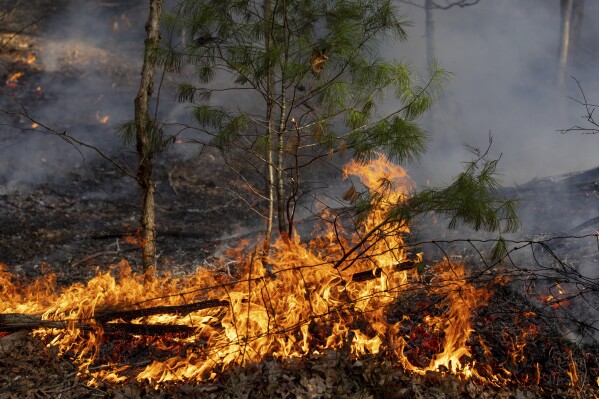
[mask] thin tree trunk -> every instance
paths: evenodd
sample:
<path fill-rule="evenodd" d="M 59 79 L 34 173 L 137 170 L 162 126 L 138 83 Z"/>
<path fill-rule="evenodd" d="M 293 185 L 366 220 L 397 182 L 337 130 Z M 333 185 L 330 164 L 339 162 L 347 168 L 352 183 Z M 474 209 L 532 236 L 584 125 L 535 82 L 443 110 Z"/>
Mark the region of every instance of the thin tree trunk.
<path fill-rule="evenodd" d="M 292 223 L 292 221 L 287 219 L 284 179 L 284 151 L 285 145 L 284 138 L 284 134 L 286 130 L 287 113 L 286 90 L 286 84 L 285 71 L 281 70 L 280 95 L 280 108 L 279 123 L 277 135 L 277 163 L 276 168 L 277 214 L 279 230 L 280 235 L 285 240 L 289 240 L 289 236 L 287 230 L 287 222 Z M 283 32 L 287 33 L 287 19 L 283 17 Z M 287 15 L 286 1 L 282 0 L 283 13 Z M 283 38 L 285 51 L 287 52 L 289 48 L 286 37 L 284 40 Z M 285 57 L 287 60 L 287 53 Z"/>
<path fill-rule="evenodd" d="M 434 5 L 433 0 L 425 0 L 425 26 L 426 48 L 427 67 L 429 71 L 433 71 L 435 59 L 434 34 L 435 30 L 433 15 L 433 9 Z M 426 127 L 429 132 L 435 132 L 435 107 L 433 106 L 428 112 L 426 118 Z"/>
<path fill-rule="evenodd" d="M 561 32 L 558 65 L 557 85 L 559 90 L 563 89 L 565 83 L 565 79 L 568 63 L 568 56 L 570 51 L 571 27 L 572 18 L 573 0 L 561 0 Z"/>
<path fill-rule="evenodd" d="M 146 40 L 139 92 L 134 102 L 135 108 L 136 147 L 138 157 L 137 181 L 140 187 L 141 195 L 141 207 L 142 215 L 140 220 L 142 229 L 142 261 L 144 274 L 154 266 L 156 249 L 155 242 L 156 229 L 155 222 L 154 185 L 152 177 L 153 161 L 152 135 L 154 131 L 153 124 L 149 116 L 149 103 L 153 92 L 154 70 L 155 64 L 151 57 L 151 50 L 160 43 L 160 19 L 162 11 L 163 0 L 150 0 L 150 11 L 146 27 Z"/>
<path fill-rule="evenodd" d="M 430 71 L 432 69 L 435 57 L 434 34 L 435 29 L 434 25 L 433 12 L 433 0 L 425 0 L 425 25 L 426 47 L 427 65 Z"/>
<path fill-rule="evenodd" d="M 266 97 L 266 104 L 267 108 L 266 113 L 268 127 L 267 128 L 267 161 L 266 195 L 268 203 L 265 231 L 265 236 L 263 246 L 263 256 L 266 257 L 269 251 L 274 217 L 275 196 L 274 191 L 275 171 L 273 146 L 275 141 L 275 124 L 273 112 L 274 108 L 274 92 L 275 88 L 274 71 L 272 66 L 269 62 L 266 66 L 268 79 Z M 272 46 L 272 37 L 271 33 L 272 27 L 272 5 L 271 0 L 264 0 L 263 6 L 264 10 L 265 30 L 265 51 L 269 52 Z"/>
<path fill-rule="evenodd" d="M 572 65 L 576 62 L 580 55 L 580 40 L 582 28 L 583 19 L 584 15 L 584 0 L 574 0 L 572 10 L 571 35 L 570 42 L 571 42 L 570 47 L 569 64 Z"/>
<path fill-rule="evenodd" d="M 277 134 L 277 161 L 276 170 L 277 212 L 279 231 L 280 235 L 285 239 L 288 239 L 287 230 L 286 205 L 284 182 L 284 136 L 286 121 L 286 116 L 287 108 L 285 93 L 285 79 L 281 79 L 281 111 L 278 131 Z"/>

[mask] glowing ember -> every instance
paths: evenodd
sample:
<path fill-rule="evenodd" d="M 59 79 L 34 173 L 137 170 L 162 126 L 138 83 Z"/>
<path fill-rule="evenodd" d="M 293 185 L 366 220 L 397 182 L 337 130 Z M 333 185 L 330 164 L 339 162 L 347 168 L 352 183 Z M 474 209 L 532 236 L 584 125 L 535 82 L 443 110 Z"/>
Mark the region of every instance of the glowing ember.
<path fill-rule="evenodd" d="M 15 61 L 21 64 L 31 64 L 35 63 L 37 59 L 35 55 L 31 53 L 27 53 L 26 55 L 17 54 L 15 58 Z"/>
<path fill-rule="evenodd" d="M 22 72 L 16 72 L 9 75 L 8 76 L 5 82 L 6 86 L 13 88 L 15 88 L 19 79 L 20 78 L 25 74 Z"/>
<path fill-rule="evenodd" d="M 553 294 L 548 295 L 543 298 L 543 302 L 549 305 L 554 309 L 557 309 L 561 307 L 567 307 L 570 305 L 570 301 L 565 297 L 566 293 L 564 289 L 558 284 L 556 284 Z"/>
<path fill-rule="evenodd" d="M 109 117 L 108 115 L 102 116 L 100 116 L 100 112 L 98 110 L 95 115 L 97 120 L 100 124 L 104 124 L 108 123 L 109 119 Z"/>
<path fill-rule="evenodd" d="M 123 241 L 128 244 L 135 246 L 142 247 L 144 242 L 142 237 L 141 236 L 142 229 L 138 229 L 134 235 L 128 235 L 123 237 Z"/>
<path fill-rule="evenodd" d="M 437 282 L 430 287 L 434 295 L 444 298 L 443 312 L 425 317 L 425 325 L 437 332 L 438 338 L 432 348 L 439 349 L 426 367 L 415 366 L 404 353 L 409 337 L 402 334 L 402 321 L 390 322 L 386 316 L 388 309 L 405 293 L 422 283 L 422 277 L 409 264 L 402 238 L 408 231 L 408 226 L 390 222 L 387 215 L 392 207 L 405 200 L 412 185 L 404 170 L 380 157 L 365 165 L 353 161 L 344 169 L 345 175 L 356 175 L 376 199 L 369 214 L 354 233 L 343 232 L 340 226 L 331 227 L 306 244 L 296 235 L 292 240 L 277 240 L 266 260 L 240 247 L 237 254 L 238 278 L 201 269 L 187 278 L 149 278 L 132 274 L 127 263 L 114 265 L 113 271 L 119 275 L 118 279 L 109 273 L 98 275 L 86 284 L 76 284 L 61 290 L 55 289 L 53 275 L 39 280 L 25 288 L 15 285 L 6 271 L 0 270 L 0 311 L 41 314 L 43 320 L 66 323 L 63 329 L 38 329 L 36 333 L 58 348 L 60 355 L 73 354 L 81 374 L 92 384 L 100 380 L 118 382 L 133 378 L 156 384 L 168 381 L 200 381 L 210 379 L 229 366 L 244 365 L 271 357 L 282 359 L 320 354 L 327 350 L 347 351 L 347 356 L 359 356 L 384 352 L 389 359 L 416 373 L 440 370 L 483 379 L 465 359 L 471 356 L 467 341 L 472 331 L 470 316 L 473 309 L 484 304 L 489 294 L 469 284 L 462 266 L 444 261 L 431 268 Z M 154 344 L 170 353 L 166 359 L 153 361 L 142 370 L 118 363 L 118 356 L 107 361 L 101 350 L 104 336 L 124 323 L 128 329 L 171 326 L 187 333 L 182 335 L 156 338 Z M 144 307 L 180 307 L 209 302 L 216 306 L 184 313 L 164 311 L 160 314 L 136 313 L 128 319 L 107 320 L 106 312 L 116 309 L 139 310 Z M 349 248 L 360 248 L 352 256 L 344 257 Z M 273 272 L 267 274 L 263 262 L 267 262 Z"/>

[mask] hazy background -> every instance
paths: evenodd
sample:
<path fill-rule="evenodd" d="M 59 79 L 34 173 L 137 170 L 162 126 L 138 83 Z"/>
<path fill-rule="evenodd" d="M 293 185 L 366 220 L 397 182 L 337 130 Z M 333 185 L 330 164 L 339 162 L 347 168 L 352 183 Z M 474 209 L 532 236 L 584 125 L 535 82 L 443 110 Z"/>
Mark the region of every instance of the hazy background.
<path fill-rule="evenodd" d="M 575 83 L 568 79 L 563 92 L 556 89 L 557 59 L 560 31 L 559 0 L 481 0 L 479 4 L 469 7 L 434 11 L 436 56 L 441 66 L 454 74 L 445 94 L 435 107 L 432 116 L 421 120 L 429 129 L 431 139 L 428 151 L 419 163 L 409 165 L 409 172 L 419 185 L 447 183 L 462 169 L 461 162 L 471 158 L 464 145 L 487 147 L 489 131 L 493 137 L 492 156 L 501 156 L 500 168 L 506 185 L 526 182 L 534 178 L 588 169 L 598 166 L 599 136 L 575 134 L 562 135 L 556 131 L 580 123 L 583 110 L 566 97 L 579 95 Z M 120 122 L 132 118 L 133 100 L 137 89 L 145 21 L 147 14 L 146 1 L 115 2 L 116 6 L 101 6 L 101 2 L 72 0 L 64 11 L 46 20 L 37 56 L 46 73 L 39 79 L 47 100 L 40 105 L 29 104 L 30 111 L 60 131 L 66 129 L 75 136 L 113 152 L 122 152 L 121 144 L 113 128 Z M 10 191 L 10 187 L 24 187 L 20 183 L 39 182 L 65 174 L 75 164 L 82 164 L 78 152 L 55 137 L 2 127 L 0 131 L 0 191 Z M 594 66 L 599 60 L 597 48 L 599 5 L 594 1 L 586 1 L 582 33 L 582 53 L 568 73 L 581 80 L 589 100 L 599 102 L 599 83 Z M 414 26 L 408 29 L 408 42 L 384 45 L 385 56 L 400 59 L 410 64 L 415 71 L 424 72 L 426 67 L 425 14 L 423 8 L 401 3 L 402 11 Z M 181 107 L 167 111 L 172 97 L 164 87 L 162 105 L 171 122 L 185 117 Z M 107 124 L 99 124 L 96 115 L 111 117 Z M 93 159 L 93 155 L 85 150 L 88 159 Z M 20 127 L 28 127 L 25 120 Z M 424 0 L 413 0 L 420 5 Z M 389 110 L 396 105 L 388 103 Z"/>
<path fill-rule="evenodd" d="M 493 137 L 492 155 L 501 157 L 504 184 L 522 183 L 534 178 L 583 170 L 599 166 L 599 136 L 571 133 L 564 135 L 556 131 L 583 122 L 580 118 L 584 110 L 566 96 L 580 97 L 574 80 L 567 78 L 563 92 L 558 91 L 556 83 L 558 51 L 560 36 L 560 0 L 482 0 L 475 6 L 433 11 L 435 27 L 434 44 L 439 64 L 454 75 L 444 96 L 434 110 L 434 122 L 422 121 L 429 127 L 431 138 L 429 150 L 420 164 L 410 165 L 410 173 L 420 184 L 446 182 L 460 170 L 460 162 L 471 157 L 462 144 L 486 148 L 490 131 Z M 594 1 L 586 1 L 581 37 L 581 50 L 578 58 L 568 73 L 581 81 L 589 102 L 599 102 L 599 81 L 596 68 L 599 31 L 595 22 L 599 16 L 599 3 Z M 415 25 L 408 30 L 410 41 L 392 47 L 389 51 L 412 64 L 417 71 L 426 68 L 425 10 L 411 5 L 402 5 L 402 10 Z"/>

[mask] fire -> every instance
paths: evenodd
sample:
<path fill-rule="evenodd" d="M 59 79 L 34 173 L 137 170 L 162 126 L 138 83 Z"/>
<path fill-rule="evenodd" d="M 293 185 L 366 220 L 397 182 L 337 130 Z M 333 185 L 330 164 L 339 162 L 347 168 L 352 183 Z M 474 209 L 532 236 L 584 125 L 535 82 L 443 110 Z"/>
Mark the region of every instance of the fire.
<path fill-rule="evenodd" d="M 135 233 L 134 235 L 127 235 L 123 237 L 123 241 L 126 243 L 134 246 L 143 247 L 144 243 L 144 241 L 141 235 L 142 230 L 138 229 Z"/>
<path fill-rule="evenodd" d="M 367 187 L 375 200 L 368 214 L 353 233 L 333 225 L 308 242 L 304 242 L 296 235 L 291 239 L 275 241 L 271 254 L 262 257 L 244 247 L 237 252 L 238 271 L 232 275 L 200 269 L 193 275 L 183 278 L 166 277 L 158 278 L 135 275 L 125 262 L 113 266 L 112 273 L 101 273 L 86 284 L 77 284 L 61 289 L 54 287 L 54 277 L 49 275 L 24 288 L 14 283 L 7 272 L 0 267 L 0 311 L 41 314 L 43 320 L 62 323 L 65 328 L 39 328 L 35 333 L 57 348 L 61 355 L 73 354 L 81 375 L 93 384 L 100 380 L 119 382 L 132 378 L 156 384 L 168 381 L 190 382 L 208 380 L 229 367 L 258 362 L 269 357 L 280 359 L 321 354 L 329 350 L 338 350 L 355 357 L 382 352 L 407 370 L 420 374 L 430 371 L 447 371 L 469 378 L 482 378 L 466 359 L 471 355 L 467 342 L 473 329 L 470 320 L 471 311 L 486 302 L 489 293 L 468 283 L 463 267 L 446 260 L 429 268 L 435 277 L 430 290 L 444 300 L 442 311 L 424 318 L 426 325 L 439 335 L 438 351 L 426 366 L 414 365 L 404 352 L 411 337 L 402 333 L 402 325 L 408 318 L 397 321 L 388 321 L 387 312 L 407 290 L 427 284 L 411 264 L 403 240 L 409 229 L 407 225 L 391 222 L 387 215 L 392 207 L 406 200 L 413 185 L 404 170 L 381 156 L 366 164 L 352 162 L 344 168 L 345 176 L 355 175 Z M 186 333 L 155 338 L 154 345 L 170 353 L 168 357 L 147 363 L 143 369 L 119 363 L 117 354 L 107 359 L 101 348 L 106 335 L 125 326 L 130 329 L 155 327 L 161 329 L 169 328 Z M 129 317 L 121 316 L 111 319 L 105 314 L 115 309 L 133 310 L 157 306 L 164 310 L 161 314 L 135 313 Z M 214 306 L 180 314 L 181 307 L 206 302 Z"/>
<path fill-rule="evenodd" d="M 24 72 L 14 72 L 16 73 L 9 74 L 5 82 L 6 86 L 13 88 L 15 88 L 19 79 L 24 75 Z"/>
<path fill-rule="evenodd" d="M 24 64 L 28 64 L 30 65 L 36 62 L 37 58 L 34 54 L 30 53 L 25 54 L 17 54 L 15 58 L 16 62 L 22 65 Z"/>
<path fill-rule="evenodd" d="M 561 284 L 556 284 L 555 287 L 558 290 L 554 293 L 548 295 L 543 298 L 543 302 L 548 305 L 550 305 L 553 309 L 557 309 L 561 307 L 567 307 L 570 305 L 570 301 L 566 297 L 566 293 L 564 289 L 559 285 Z"/>
<path fill-rule="evenodd" d="M 577 387 L 580 380 L 580 377 L 578 372 L 578 368 L 576 363 L 574 360 L 571 350 L 568 350 L 568 354 L 570 358 L 569 366 L 568 368 L 567 375 L 569 376 L 570 380 L 570 384 L 572 388 L 576 388 Z"/>

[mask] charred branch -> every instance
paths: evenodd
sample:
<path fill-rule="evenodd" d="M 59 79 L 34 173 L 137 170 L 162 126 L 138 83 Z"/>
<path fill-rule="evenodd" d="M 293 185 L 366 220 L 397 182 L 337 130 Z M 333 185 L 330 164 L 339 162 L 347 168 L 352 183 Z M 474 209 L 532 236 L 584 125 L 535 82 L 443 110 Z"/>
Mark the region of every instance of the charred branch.
<path fill-rule="evenodd" d="M 184 305 L 172 306 L 159 306 L 150 308 L 130 310 L 105 312 L 95 317 L 95 320 L 102 322 L 106 322 L 118 319 L 127 320 L 161 314 L 166 314 L 183 315 L 208 308 L 228 306 L 230 302 L 218 300 L 208 300 Z"/>

